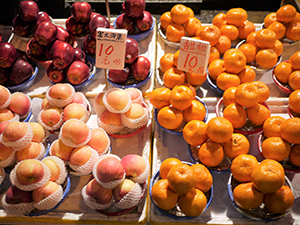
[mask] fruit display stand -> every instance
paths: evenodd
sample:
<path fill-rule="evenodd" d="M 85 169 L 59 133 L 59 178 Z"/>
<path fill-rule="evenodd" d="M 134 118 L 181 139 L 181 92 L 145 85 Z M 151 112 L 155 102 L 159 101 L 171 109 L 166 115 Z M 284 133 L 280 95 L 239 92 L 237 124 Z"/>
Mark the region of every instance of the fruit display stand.
<path fill-rule="evenodd" d="M 18 216 L 7 214 L 0 203 L 0 224 L 49 224 L 62 223 L 66 224 L 70 223 L 83 224 L 145 224 L 148 220 L 148 208 L 150 200 L 148 196 L 148 181 L 144 189 L 145 193 L 137 207 L 126 213 L 120 213 L 120 210 L 115 210 L 118 212 L 108 212 L 102 213 L 88 207 L 84 202 L 81 195 L 82 188 L 90 179 L 92 175 L 80 176 L 70 174 L 71 185 L 69 193 L 59 207 L 52 211 L 46 214 L 32 217 L 26 216 Z M 138 154 L 149 160 L 150 166 L 152 154 L 151 150 L 152 146 L 152 116 L 150 112 L 150 118 L 145 128 L 137 134 L 131 137 L 125 138 L 120 138 L 110 137 L 111 141 L 111 153 L 122 157 L 128 154 Z M 106 81 L 104 69 L 97 68 L 96 73 L 88 87 L 81 91 L 87 98 L 92 106 L 92 99 L 99 93 L 113 87 Z M 40 71 L 33 85 L 23 92 L 27 94 L 32 98 L 44 98 L 46 91 L 51 84 L 46 74 L 46 70 L 43 66 L 39 65 Z M 153 31 L 146 39 L 139 42 L 140 54 L 145 56 L 150 60 L 153 71 L 155 65 L 156 31 L 155 27 Z M 11 33 L 9 40 L 17 49 L 25 50 L 26 43 Z M 98 127 L 96 114 L 92 107 L 92 113 L 87 123 L 91 129 Z M 142 92 L 144 93 L 152 90 L 154 86 L 154 76 L 152 76 L 147 85 L 143 87 Z M 8 174 L 6 174 L 6 179 L 3 183 L 0 190 L 1 198 L 3 194 L 8 188 L 10 184 Z M 55 19 L 53 23 L 64 26 L 65 19 Z M 151 113 L 152 107 L 150 103 L 145 100 Z M 11 32 L 11 30 L 6 31 Z"/>
<path fill-rule="evenodd" d="M 220 173 L 212 173 L 213 177 L 213 198 L 210 205 L 200 216 L 189 219 L 175 219 L 165 215 L 158 210 L 151 200 L 150 205 L 149 220 L 150 224 L 258 224 L 267 224 L 263 221 L 250 220 L 235 209 L 229 197 L 227 190 L 227 184 L 231 172 L 222 172 Z M 170 157 L 176 157 L 183 161 L 192 162 L 191 158 L 187 150 L 188 146 L 183 137 L 169 133 L 164 130 L 154 122 L 154 131 L 152 169 L 152 177 L 159 169 L 161 162 Z M 271 111 L 271 115 L 278 115 L 286 118 L 290 118 L 287 111 L 288 97 L 279 91 L 272 79 L 272 70 L 255 79 L 262 81 L 267 84 L 270 90 L 270 97 L 266 102 Z M 288 172 L 286 174 L 290 180 L 294 189 L 295 201 L 290 214 L 276 221 L 270 222 L 270 224 L 300 224 L 299 200 L 300 194 L 300 173 Z M 208 121 L 216 116 L 215 109 L 220 97 L 211 88 L 206 80 L 200 87 L 196 89 L 197 95 L 201 98 L 208 108 Z M 162 38 L 158 34 L 157 41 L 157 47 L 156 76 L 158 79 L 159 73 L 159 59 L 166 53 L 174 53 L 179 49 L 172 48 L 166 44 Z M 249 154 L 255 155 L 261 162 L 262 157 L 257 146 L 257 139 L 259 134 L 247 135 L 250 145 Z M 162 85 L 157 78 L 156 84 L 158 87 Z M 300 48 L 296 44 L 293 48 Z M 289 54 L 285 52 L 283 54 Z"/>

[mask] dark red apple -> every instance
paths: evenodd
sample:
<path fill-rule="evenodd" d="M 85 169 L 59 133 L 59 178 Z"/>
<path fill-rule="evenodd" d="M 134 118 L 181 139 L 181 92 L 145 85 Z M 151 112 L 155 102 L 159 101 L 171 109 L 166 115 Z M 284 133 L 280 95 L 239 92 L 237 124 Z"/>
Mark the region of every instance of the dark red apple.
<path fill-rule="evenodd" d="M 96 30 L 98 27 L 103 28 L 110 28 L 110 24 L 107 18 L 99 14 L 95 16 L 94 17 L 91 21 L 90 19 L 89 28 L 90 32 L 94 39 L 96 39 Z"/>
<path fill-rule="evenodd" d="M 36 42 L 34 38 L 32 38 L 28 44 L 29 52 L 30 55 L 38 59 L 42 59 L 45 58 L 45 53 L 47 46 L 41 45 L 40 44 Z"/>
<path fill-rule="evenodd" d="M 67 74 L 67 78 L 71 84 L 76 85 L 83 83 L 84 81 L 88 79 L 89 75 L 89 69 L 88 65 L 81 61 L 75 61 L 71 63 L 71 64 L 67 69 L 66 76 Z"/>
<path fill-rule="evenodd" d="M 18 15 L 14 17 L 12 21 L 12 25 L 14 29 L 13 32 L 17 35 L 21 37 L 25 37 L 30 35 L 32 33 L 33 27 L 33 22 L 27 22 L 21 19 L 19 15 Z"/>
<path fill-rule="evenodd" d="M 86 55 L 82 49 L 78 48 L 74 48 L 74 57 L 73 61 L 81 61 L 85 63 L 86 59 Z"/>
<path fill-rule="evenodd" d="M 55 40 L 57 33 L 57 26 L 54 24 L 48 21 L 49 22 L 42 22 L 37 28 L 34 35 L 34 39 L 41 45 L 45 45 L 46 46 L 48 45 Z"/>
<path fill-rule="evenodd" d="M 124 12 L 130 17 L 138 17 L 142 15 L 143 11 L 145 11 L 146 5 L 145 0 L 125 0 L 124 3 Z"/>
<path fill-rule="evenodd" d="M 151 65 L 151 64 L 148 58 L 143 56 L 138 56 L 138 57 L 134 63 L 132 64 L 131 65 L 131 69 L 133 77 L 138 81 L 142 81 L 146 79 L 148 76 L 150 71 Z"/>
<path fill-rule="evenodd" d="M 125 63 L 132 64 L 137 58 L 139 54 L 139 47 L 138 43 L 134 39 L 127 37 L 126 41 L 125 54 Z"/>
<path fill-rule="evenodd" d="M 135 29 L 134 20 L 133 18 L 128 16 L 124 13 L 121 14 L 121 15 L 117 17 L 115 25 L 116 30 L 117 29 L 125 29 L 127 30 L 129 35 L 133 33 Z"/>
<path fill-rule="evenodd" d="M 63 42 L 68 42 L 68 41 L 70 37 L 70 33 L 65 29 L 61 26 L 57 25 L 56 24 L 57 28 L 56 40 L 65 41 Z"/>
<path fill-rule="evenodd" d="M 11 67 L 5 68 L 0 67 L 0 84 L 3 84 L 8 81 L 9 76 L 11 69 Z"/>
<path fill-rule="evenodd" d="M 150 29 L 153 23 L 153 18 L 150 12 L 146 11 L 145 10 L 141 16 L 134 19 L 134 22 L 136 26 L 140 31 L 144 32 Z"/>
<path fill-rule="evenodd" d="M 90 18 L 92 12 L 92 8 L 91 5 L 87 2 L 74 2 L 71 6 L 71 13 L 74 18 L 76 22 L 87 22 L 91 19 Z"/>
<path fill-rule="evenodd" d="M 32 191 L 25 191 L 20 189 L 13 185 L 7 189 L 7 190 L 5 194 L 5 202 L 9 204 L 29 203 L 33 202 L 32 195 Z"/>
<path fill-rule="evenodd" d="M 21 83 L 30 78 L 33 74 L 33 69 L 32 65 L 28 62 L 22 59 L 17 59 L 13 65 L 11 71 L 10 76 L 9 74 L 9 79 L 15 83 L 16 85 Z"/>
<path fill-rule="evenodd" d="M 88 35 L 87 34 L 82 42 L 82 49 L 87 53 L 93 55 L 95 55 L 96 49 L 96 40 L 91 36 L 93 35 L 89 34 Z"/>
<path fill-rule="evenodd" d="M 17 57 L 17 51 L 15 47 L 10 43 L 6 42 L 0 42 L 0 67 L 4 68 L 11 67 L 15 61 Z"/>
<path fill-rule="evenodd" d="M 108 76 L 109 80 L 110 80 L 115 83 L 118 84 L 122 84 L 126 83 L 127 80 L 131 73 L 130 68 L 127 66 L 125 66 L 122 70 L 110 69 L 108 72 Z"/>
<path fill-rule="evenodd" d="M 47 46 L 45 46 L 44 56 L 45 60 L 52 60 L 52 47 L 56 41 L 57 41 L 59 40 L 55 40 L 55 41 L 51 43 Z"/>
<path fill-rule="evenodd" d="M 45 22 L 51 22 L 51 19 L 48 13 L 44 11 L 39 11 L 38 14 L 35 26 L 34 25 L 34 29 L 35 31 L 37 27 L 40 23 Z"/>
<path fill-rule="evenodd" d="M 85 30 L 84 25 L 84 23 L 78 22 L 77 23 L 72 15 L 71 17 L 69 17 L 66 21 L 66 28 L 71 34 L 75 36 L 79 36 L 83 34 Z"/>
<path fill-rule="evenodd" d="M 74 55 L 74 50 L 72 46 L 69 43 L 60 41 L 57 40 L 53 45 L 51 51 L 52 54 L 51 57 L 55 66 L 59 69 L 64 69 L 68 66 L 69 66 L 72 61 L 73 61 Z"/>
<path fill-rule="evenodd" d="M 18 11 L 20 16 L 24 21 L 28 21 L 28 22 L 36 20 L 38 15 L 39 9 L 39 8 L 36 2 L 34 1 L 29 1 L 25 0 L 27 1 L 21 1 L 19 4 L 19 6 Z"/>
<path fill-rule="evenodd" d="M 65 71 L 63 70 L 61 70 L 54 66 L 53 62 L 49 64 L 46 71 L 47 73 L 48 78 L 54 83 L 59 83 L 64 81 L 66 76 L 65 75 Z"/>

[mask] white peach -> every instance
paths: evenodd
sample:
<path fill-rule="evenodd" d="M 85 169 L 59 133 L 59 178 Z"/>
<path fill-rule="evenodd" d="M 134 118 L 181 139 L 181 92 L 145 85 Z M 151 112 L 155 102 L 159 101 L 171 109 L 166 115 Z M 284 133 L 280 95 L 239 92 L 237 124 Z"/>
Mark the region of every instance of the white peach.
<path fill-rule="evenodd" d="M 18 165 L 16 169 L 16 178 L 21 185 L 28 185 L 39 182 L 40 181 L 43 179 L 45 173 L 44 168 L 42 164 L 43 163 L 39 161 L 34 159 L 28 159 L 21 161 Z"/>
<path fill-rule="evenodd" d="M 15 113 L 16 113 L 22 117 L 27 115 L 29 112 L 31 108 L 31 101 L 29 97 L 25 94 L 21 92 L 16 92 L 11 95 L 11 101 L 8 107 L 9 109 Z"/>
<path fill-rule="evenodd" d="M 28 146 L 22 149 L 17 151 L 16 154 L 16 158 L 18 162 L 19 162 L 26 159 L 40 159 L 39 157 L 44 149 L 40 143 L 36 142 L 31 142 Z"/>
<path fill-rule="evenodd" d="M 63 110 L 64 116 L 64 121 L 66 121 L 73 118 L 75 119 L 79 119 L 80 120 L 85 118 L 87 114 L 87 110 L 86 109 L 82 104 L 76 103 L 70 103 L 72 104 L 68 104 Z"/>
<path fill-rule="evenodd" d="M 82 166 L 86 164 L 90 159 L 92 156 L 92 151 L 90 147 L 85 145 L 85 146 L 78 147 L 74 149 L 70 157 L 70 164 L 73 165 Z"/>
<path fill-rule="evenodd" d="M 71 157 L 72 152 L 75 148 L 65 145 L 61 139 L 56 139 L 55 141 L 51 143 L 50 150 L 50 155 L 52 156 L 56 156 L 63 160 L 68 161 L 70 160 L 70 155 Z"/>
<path fill-rule="evenodd" d="M 0 123 L 11 120 L 15 117 L 14 113 L 9 109 L 7 108 L 3 108 L 5 109 L 0 109 Z"/>
<path fill-rule="evenodd" d="M 21 139 L 26 135 L 28 131 L 28 127 L 26 123 L 16 121 L 12 121 L 7 125 L 3 131 L 2 135 L 2 140 L 6 142 L 12 142 L 17 141 Z"/>
<path fill-rule="evenodd" d="M 62 113 L 62 109 L 58 107 L 52 106 L 47 108 L 46 108 L 40 112 L 40 116 L 41 122 L 45 124 L 46 126 L 51 127 L 52 127 L 60 123 L 61 121 Z"/>
<path fill-rule="evenodd" d="M 31 126 L 33 134 L 33 138 L 32 141 L 35 142 L 43 142 L 45 137 L 45 131 L 43 127 L 37 122 L 29 122 L 30 127 Z"/>
<path fill-rule="evenodd" d="M 52 98 L 61 100 L 65 100 L 69 98 L 73 95 L 74 91 L 74 89 L 71 85 L 64 83 L 57 83 L 55 84 L 49 88 L 48 93 L 48 95 Z"/>

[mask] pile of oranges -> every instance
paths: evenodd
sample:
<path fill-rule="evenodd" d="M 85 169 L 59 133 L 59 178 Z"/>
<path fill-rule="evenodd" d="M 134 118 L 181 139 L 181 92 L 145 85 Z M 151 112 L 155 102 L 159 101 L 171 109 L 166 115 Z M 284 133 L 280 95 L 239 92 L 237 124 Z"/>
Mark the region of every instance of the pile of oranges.
<path fill-rule="evenodd" d="M 296 90 L 294 91 L 289 95 L 288 106 L 290 110 L 291 115 L 294 117 L 300 117 L 300 90 Z"/>
<path fill-rule="evenodd" d="M 207 168 L 200 164 L 189 165 L 176 158 L 167 158 L 161 163 L 159 173 L 161 178 L 152 186 L 151 193 L 152 199 L 156 205 L 158 207 L 164 210 L 169 210 L 178 206 L 183 213 L 187 216 L 194 217 L 199 216 L 205 209 L 209 200 L 209 192 L 213 183 L 213 177 Z"/>
<path fill-rule="evenodd" d="M 264 204 L 264 206 L 269 212 L 274 213 L 282 214 L 291 209 L 294 203 L 294 195 L 290 187 L 285 184 L 285 172 L 283 166 L 275 160 L 271 159 L 266 159 L 258 163 L 257 159 L 253 155 L 245 154 L 241 154 L 232 161 L 231 170 L 233 178 L 237 181 L 237 185 L 232 185 L 233 191 L 233 200 L 242 209 L 248 210 L 257 208 Z"/>

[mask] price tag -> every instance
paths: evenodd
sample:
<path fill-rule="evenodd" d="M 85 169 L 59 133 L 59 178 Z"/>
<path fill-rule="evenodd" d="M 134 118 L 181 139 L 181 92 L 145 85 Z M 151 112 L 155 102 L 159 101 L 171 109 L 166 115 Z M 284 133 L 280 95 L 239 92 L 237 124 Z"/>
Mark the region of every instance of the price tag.
<path fill-rule="evenodd" d="M 101 28 L 97 28 L 96 43 L 96 51 L 95 55 L 96 63 L 96 67 L 101 68 L 117 69 L 120 70 L 124 68 L 125 60 L 125 52 L 127 33 L 128 31 L 125 29 L 115 29 Z"/>
<path fill-rule="evenodd" d="M 210 52 L 210 43 L 206 41 L 200 40 L 195 39 L 186 37 L 182 37 L 180 43 L 180 49 L 177 68 L 184 71 L 199 74 L 205 74 L 208 63 Z"/>

